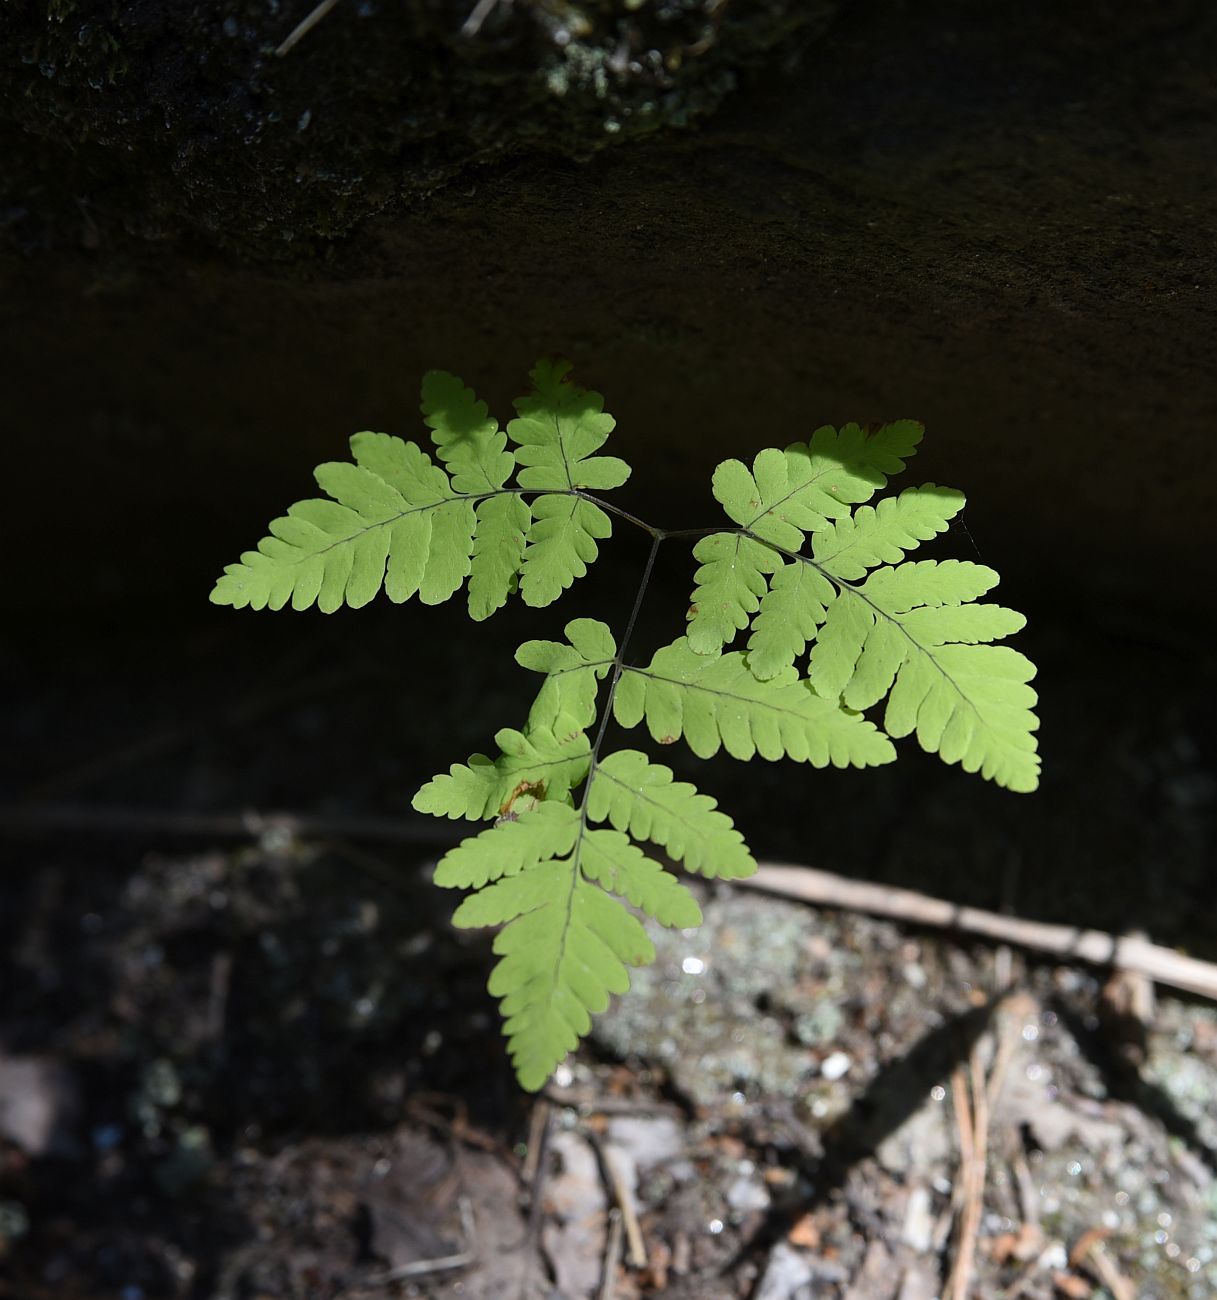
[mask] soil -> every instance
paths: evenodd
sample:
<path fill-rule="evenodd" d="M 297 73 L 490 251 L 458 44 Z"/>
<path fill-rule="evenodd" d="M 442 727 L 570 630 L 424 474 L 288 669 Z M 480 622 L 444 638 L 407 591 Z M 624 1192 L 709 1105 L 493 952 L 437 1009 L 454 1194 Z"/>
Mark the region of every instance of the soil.
<path fill-rule="evenodd" d="M 450 929 L 451 900 L 427 881 L 450 830 L 407 812 L 416 785 L 520 714 L 523 675 L 481 654 L 464 657 L 440 708 L 433 698 L 462 619 L 446 607 L 410 618 L 374 607 L 343 619 L 230 617 L 115 633 L 81 661 L 63 628 L 9 643 L 5 787 L 22 801 L 3 812 L 0 1052 L 0 1295 L 138 1300 L 440 1296 L 854 1297 L 858 1300 L 939 1296 L 957 1253 L 960 1171 L 958 1088 L 971 1067 L 996 1075 L 973 1295 L 1105 1295 L 1114 1275 L 1141 1297 L 1203 1297 L 1217 1287 L 1217 1139 L 1208 1102 L 1217 1086 L 1217 1012 L 1164 995 L 1141 1022 L 1118 1013 L 1128 1000 L 1101 972 L 1026 963 L 1018 954 L 722 888 L 703 891 L 704 930 L 657 937 L 660 953 L 550 1088 L 543 1151 L 538 1107 L 511 1080 L 486 983 L 486 940 Z M 1007 796 L 910 753 L 879 777 L 697 762 L 667 750 L 664 758 L 719 796 L 765 858 L 804 861 L 1036 917 L 1130 930 L 1217 957 L 1209 916 L 1214 769 L 1206 718 L 1133 701 L 1113 721 L 1101 706 L 1122 681 L 1171 678 L 1181 694 L 1213 664 L 1176 647 L 1111 642 L 1097 669 L 1048 627 L 1035 647 L 1046 689 L 1047 782 L 1038 797 Z M 616 1178 L 629 1189 L 643 1245 L 611 1245 Z M 256 816 L 285 808 L 314 819 L 311 831 Z M 509 612 L 495 630 L 508 641 L 538 622 Z M 649 638 L 675 599 L 659 580 Z M 413 672 L 397 672 L 404 627 Z"/>

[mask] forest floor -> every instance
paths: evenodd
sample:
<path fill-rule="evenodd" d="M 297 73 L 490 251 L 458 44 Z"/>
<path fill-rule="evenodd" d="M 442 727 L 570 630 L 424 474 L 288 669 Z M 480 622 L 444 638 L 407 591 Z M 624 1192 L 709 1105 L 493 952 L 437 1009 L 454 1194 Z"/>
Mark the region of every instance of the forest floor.
<path fill-rule="evenodd" d="M 703 886 L 704 928 L 657 936 L 659 954 L 538 1100 L 519 1094 L 505 1061 L 495 1008 L 485 991 L 487 939 L 450 928 L 451 900 L 428 883 L 450 828 L 422 826 L 405 808 L 421 774 L 467 754 L 518 711 L 515 691 L 470 664 L 442 710 L 417 691 L 385 707 L 392 657 L 375 632 L 353 652 L 330 626 L 310 639 L 249 642 L 229 631 L 158 649 L 118 640 L 68 676 L 53 652 L 8 652 L 7 810 L 0 826 L 0 1295 L 19 1300 L 366 1300 L 391 1296 L 468 1297 L 929 1300 L 933 1297 L 1209 1297 L 1217 1287 L 1217 1009 L 1096 970 L 1032 960 L 1015 951 L 727 887 Z M 737 777 L 706 781 L 751 831 L 757 851 L 921 887 L 964 901 L 1120 931 L 1141 923 L 1156 941 L 1210 950 L 1212 767 L 1185 714 L 1148 710 L 1112 731 L 1088 781 L 1071 779 L 1108 719 L 1096 705 L 1135 661 L 1181 684 L 1203 664 L 1133 645 L 1058 729 L 1062 787 L 1010 812 L 917 762 L 868 820 L 833 772 L 815 836 L 788 811 L 765 819 L 776 776 L 754 807 Z M 1142 844 L 1164 845 L 1163 878 L 1130 893 Z M 1073 877 L 1050 858 L 1060 844 L 1100 846 Z M 306 829 L 264 815 L 286 807 L 309 814 Z"/>

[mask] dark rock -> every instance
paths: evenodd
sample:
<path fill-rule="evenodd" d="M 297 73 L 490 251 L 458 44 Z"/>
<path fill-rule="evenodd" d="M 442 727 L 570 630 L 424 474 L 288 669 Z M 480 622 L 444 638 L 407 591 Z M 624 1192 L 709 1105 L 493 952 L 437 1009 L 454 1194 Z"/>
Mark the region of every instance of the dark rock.
<path fill-rule="evenodd" d="M 630 489 L 639 508 L 677 526 L 714 518 L 705 478 L 716 459 L 804 436 L 821 422 L 917 415 L 931 430 L 913 481 L 951 481 L 969 490 L 968 526 L 983 557 L 1011 576 L 1010 602 L 1032 610 L 1087 601 L 1102 620 L 1156 639 L 1185 639 L 1199 616 L 1182 561 L 1216 543 L 1217 314 L 1212 279 L 1217 143 L 1217 12 L 1196 2 L 1140 9 L 1103 0 L 1010 9 L 855 0 L 823 32 L 829 6 L 713 5 L 585 5 L 589 74 L 555 99 L 556 32 L 578 12 L 559 3 L 493 7 L 475 41 L 458 37 L 465 6 L 338 7 L 284 59 L 272 52 L 307 8 L 238 7 L 228 27 L 200 8 L 181 21 L 160 6 L 59 3 L 49 19 L 28 6 L 0 17 L 0 46 L 12 62 L 2 95 L 7 251 L 0 263 L 8 416 L 65 526 L 39 529 L 39 566 L 9 578 L 9 598 L 92 600 L 201 591 L 279 508 L 309 490 L 308 469 L 364 426 L 414 434 L 417 377 L 434 364 L 457 370 L 504 413 L 530 362 L 545 351 L 567 352 L 621 420 L 617 451 L 646 465 Z M 661 27 L 685 54 L 676 72 L 594 76 L 624 31 L 657 43 Z M 24 536 L 46 516 L 45 492 L 10 494 L 7 521 Z M 696 132 L 676 127 L 719 102 L 734 78 L 744 83 Z M 625 129 L 627 107 L 664 129 Z"/>

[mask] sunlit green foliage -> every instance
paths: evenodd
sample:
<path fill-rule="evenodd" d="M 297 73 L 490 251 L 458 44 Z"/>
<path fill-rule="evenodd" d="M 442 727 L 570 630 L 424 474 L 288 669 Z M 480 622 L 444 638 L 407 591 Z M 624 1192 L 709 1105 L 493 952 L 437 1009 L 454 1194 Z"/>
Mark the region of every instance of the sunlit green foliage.
<path fill-rule="evenodd" d="M 923 430 L 910 420 L 872 430 L 820 428 L 808 440 L 717 467 L 712 490 L 733 525 L 699 534 L 692 551 L 698 565 L 686 633 L 642 663 L 630 662 L 605 623 L 584 617 L 566 623 L 563 640 L 531 640 L 518 648 L 516 661 L 543 678 L 521 728 L 498 730 L 492 754 L 476 754 L 431 779 L 413 798 L 422 813 L 490 823 L 444 856 L 435 872 L 438 886 L 471 890 L 453 916 L 458 927 L 498 926 L 490 991 L 500 999 L 509 1050 L 522 1086 L 537 1090 L 590 1027 L 590 1018 L 629 986 L 628 970 L 655 958 L 641 914 L 662 925 L 686 928 L 700 923 L 699 902 L 668 864 L 711 878 L 742 878 L 756 869 L 744 839 L 714 801 L 638 750 L 606 747 L 607 726 L 645 727 L 660 745 L 682 741 L 697 757 L 788 758 L 816 766 L 867 767 L 894 760 L 893 738 L 915 735 L 922 748 L 1013 790 L 1034 790 L 1038 778 L 1031 662 L 998 642 L 1023 627 L 1022 615 L 978 600 L 997 583 L 997 573 L 977 563 L 905 557 L 944 532 L 965 503 L 962 493 L 928 483 L 870 503 L 914 454 Z M 631 470 L 620 458 L 598 454 L 615 425 L 600 396 L 571 383 L 568 364 L 541 361 L 505 430 L 459 379 L 439 371 L 424 377 L 421 410 L 434 452 L 384 433 L 359 433 L 351 439 L 352 461 L 322 464 L 315 477 L 326 497 L 299 502 L 269 526 L 269 536 L 227 568 L 212 593 L 214 603 L 256 608 L 362 606 L 383 590 L 390 600 L 439 603 L 465 588 L 472 618 L 486 619 L 515 595 L 532 607 L 550 605 L 594 562 L 617 514 L 651 535 L 652 554 L 671 535 L 629 516 L 598 494 L 624 484 Z"/>

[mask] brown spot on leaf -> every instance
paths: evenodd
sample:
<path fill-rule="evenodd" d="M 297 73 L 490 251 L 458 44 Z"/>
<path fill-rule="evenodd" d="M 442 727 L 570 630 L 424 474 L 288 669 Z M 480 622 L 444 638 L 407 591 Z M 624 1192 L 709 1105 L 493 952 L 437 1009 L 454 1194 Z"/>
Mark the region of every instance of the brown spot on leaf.
<path fill-rule="evenodd" d="M 531 811 L 544 799 L 546 787 L 544 781 L 531 782 L 523 779 L 511 792 L 499 811 L 501 817 L 515 816 L 520 811 Z M 517 810 L 514 806 L 517 800 L 521 800 L 524 806 Z"/>

